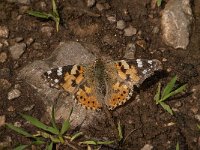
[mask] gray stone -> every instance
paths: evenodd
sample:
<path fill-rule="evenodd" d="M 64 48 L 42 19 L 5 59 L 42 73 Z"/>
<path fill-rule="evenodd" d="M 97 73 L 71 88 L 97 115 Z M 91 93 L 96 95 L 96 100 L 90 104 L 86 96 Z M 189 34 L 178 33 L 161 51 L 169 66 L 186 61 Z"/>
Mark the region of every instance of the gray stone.
<path fill-rule="evenodd" d="M 190 0 L 170 0 L 166 5 L 164 10 L 163 11 L 161 21 L 161 26 L 163 34 L 162 37 L 165 43 L 169 46 L 171 46 L 176 49 L 179 48 L 186 49 L 187 46 L 189 42 L 189 38 L 191 25 L 193 19 L 192 12 L 190 4 Z"/>
<path fill-rule="evenodd" d="M 91 7 L 94 6 L 94 5 L 96 1 L 94 0 L 86 0 L 87 7 Z"/>
<path fill-rule="evenodd" d="M 126 49 L 125 53 L 124 58 L 129 59 L 134 59 L 135 57 L 136 48 L 134 43 L 128 43 Z"/>
<path fill-rule="evenodd" d="M 9 31 L 7 27 L 5 26 L 0 26 L 0 37 L 4 38 L 8 38 L 9 34 Z"/>
<path fill-rule="evenodd" d="M 4 63 L 5 62 L 7 58 L 7 54 L 5 52 L 1 52 L 3 53 L 0 53 L 0 63 Z"/>
<path fill-rule="evenodd" d="M 82 126 L 85 126 L 91 123 L 92 123 L 93 117 L 100 117 L 105 116 L 101 114 L 103 113 L 93 111 L 91 110 L 87 110 L 76 104 L 72 98 L 67 92 L 53 88 L 51 88 L 47 82 L 42 77 L 43 73 L 46 71 L 50 70 L 50 68 L 54 68 L 59 66 L 63 66 L 75 64 L 79 64 L 83 63 L 86 64 L 95 61 L 96 57 L 86 50 L 95 49 L 94 46 L 88 45 L 84 45 L 84 46 L 76 42 L 68 42 L 66 43 L 61 43 L 58 47 L 52 54 L 50 57 L 43 61 L 39 60 L 33 62 L 33 63 L 29 64 L 22 69 L 19 73 L 18 75 L 18 79 L 20 79 L 24 80 L 34 88 L 38 91 L 38 93 L 46 106 L 47 111 L 50 116 L 51 112 L 51 108 L 54 101 L 57 100 L 56 111 L 56 119 L 65 119 L 67 118 L 72 107 L 73 107 L 73 112 L 71 118 L 73 118 L 72 123 L 72 127 L 76 127 L 78 125 L 82 124 Z M 44 118 L 46 118 L 45 115 Z"/>
<path fill-rule="evenodd" d="M 10 47 L 9 50 L 11 54 L 11 55 L 14 60 L 19 59 L 24 52 L 26 48 L 26 44 L 22 43 L 16 43 L 16 44 Z"/>
<path fill-rule="evenodd" d="M 125 21 L 121 20 L 119 20 L 118 22 L 117 20 L 117 24 L 116 28 L 122 30 L 126 27 L 126 25 Z"/>
<path fill-rule="evenodd" d="M 30 45 L 34 42 L 34 39 L 31 37 L 26 40 L 26 44 L 29 46 Z"/>
<path fill-rule="evenodd" d="M 8 94 L 8 99 L 11 100 L 17 98 L 21 95 L 21 93 L 18 89 L 15 89 L 11 90 Z"/>
<path fill-rule="evenodd" d="M 124 29 L 124 36 L 132 36 L 136 34 L 137 33 L 137 29 L 133 27 L 130 25 L 130 26 Z"/>

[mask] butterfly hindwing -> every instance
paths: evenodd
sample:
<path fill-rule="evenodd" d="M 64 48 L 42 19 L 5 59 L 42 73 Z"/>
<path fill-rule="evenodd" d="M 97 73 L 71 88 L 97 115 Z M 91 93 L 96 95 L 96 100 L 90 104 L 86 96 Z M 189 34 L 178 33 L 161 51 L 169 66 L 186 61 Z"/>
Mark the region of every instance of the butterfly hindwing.
<path fill-rule="evenodd" d="M 112 62 L 107 64 L 107 68 L 112 68 L 112 70 L 116 70 L 116 72 L 111 71 L 107 71 L 108 76 L 112 77 L 113 78 L 108 78 L 109 80 L 108 82 L 113 84 L 108 84 L 108 89 L 110 89 L 106 97 L 106 103 L 110 109 L 113 109 L 129 100 L 132 95 L 134 85 L 140 85 L 143 81 L 154 73 L 154 71 L 161 69 L 161 65 L 160 61 L 156 60 L 137 59 L 135 60 L 123 60 Z"/>

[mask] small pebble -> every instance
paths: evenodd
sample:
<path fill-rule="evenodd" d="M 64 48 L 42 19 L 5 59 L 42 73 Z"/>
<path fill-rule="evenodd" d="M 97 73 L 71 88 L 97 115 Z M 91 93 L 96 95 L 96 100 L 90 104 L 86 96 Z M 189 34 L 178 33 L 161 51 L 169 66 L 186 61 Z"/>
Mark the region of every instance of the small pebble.
<path fill-rule="evenodd" d="M 131 26 L 130 26 L 124 29 L 124 36 L 132 36 L 136 34 L 137 33 L 137 29 Z"/>
<path fill-rule="evenodd" d="M 17 0 L 18 3 L 25 4 L 27 5 L 30 4 L 30 0 Z"/>
<path fill-rule="evenodd" d="M 15 40 L 18 44 L 19 42 L 23 41 L 23 37 L 16 37 Z"/>
<path fill-rule="evenodd" d="M 9 34 L 9 32 L 8 28 L 4 26 L 0 26 L 0 37 L 4 38 L 8 38 Z"/>
<path fill-rule="evenodd" d="M 53 27 L 45 26 L 44 25 L 41 29 L 41 32 L 48 36 L 48 37 L 52 37 L 51 36 L 54 29 Z"/>
<path fill-rule="evenodd" d="M 15 108 L 13 106 L 9 106 L 7 110 L 10 112 L 16 111 L 15 110 Z"/>
<path fill-rule="evenodd" d="M 19 59 L 24 52 L 26 48 L 26 44 L 24 43 L 16 43 L 16 44 L 10 47 L 9 50 L 13 59 L 15 60 Z"/>
<path fill-rule="evenodd" d="M 107 19 L 110 23 L 115 23 L 116 21 L 116 16 L 106 15 Z"/>
<path fill-rule="evenodd" d="M 11 86 L 11 84 L 8 80 L 4 79 L 0 79 L 0 91 L 3 90 L 9 89 Z"/>
<path fill-rule="evenodd" d="M 1 115 L 0 118 L 0 127 L 5 125 L 5 119 L 6 121 L 5 116 L 6 115 Z"/>
<path fill-rule="evenodd" d="M 14 123 L 14 126 L 19 127 L 21 127 L 22 126 L 20 122 L 19 123 L 18 121 Z"/>
<path fill-rule="evenodd" d="M 26 43 L 29 47 L 34 41 L 34 39 L 31 37 L 26 40 Z"/>
<path fill-rule="evenodd" d="M 15 89 L 11 90 L 8 94 L 8 99 L 11 100 L 17 98 L 21 96 L 21 92 L 17 89 Z"/>
<path fill-rule="evenodd" d="M 93 7 L 96 2 L 95 0 L 86 0 L 87 7 Z"/>
<path fill-rule="evenodd" d="M 5 52 L 1 52 L 3 53 L 0 53 L 0 63 L 4 63 L 5 62 L 7 58 L 7 54 Z"/>
<path fill-rule="evenodd" d="M 178 101 L 173 105 L 177 108 L 178 108 L 182 106 L 182 103 L 179 101 Z"/>
<path fill-rule="evenodd" d="M 128 43 L 126 49 L 125 53 L 124 58 L 130 59 L 134 59 L 135 58 L 135 54 L 136 48 L 134 43 Z"/>
<path fill-rule="evenodd" d="M 193 107 L 190 109 L 194 114 L 198 114 L 197 113 L 199 109 L 195 107 Z"/>
<path fill-rule="evenodd" d="M 116 28 L 122 30 L 126 27 L 126 23 L 122 20 L 119 20 L 118 22 L 117 20 L 117 24 Z"/>
<path fill-rule="evenodd" d="M 140 149 L 143 150 L 149 150 L 153 149 L 153 146 L 149 144 L 145 144 L 143 148 Z"/>
<path fill-rule="evenodd" d="M 195 118 L 199 121 L 200 121 L 200 115 L 198 114 L 194 116 L 196 117 Z"/>

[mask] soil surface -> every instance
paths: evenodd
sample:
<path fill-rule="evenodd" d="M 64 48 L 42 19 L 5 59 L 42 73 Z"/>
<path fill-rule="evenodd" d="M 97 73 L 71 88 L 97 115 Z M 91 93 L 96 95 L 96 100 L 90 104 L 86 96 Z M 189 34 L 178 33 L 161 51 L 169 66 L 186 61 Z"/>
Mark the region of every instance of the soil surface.
<path fill-rule="evenodd" d="M 109 56 L 116 60 L 123 59 L 128 44 L 132 43 L 136 45 L 135 58 L 156 59 L 160 60 L 163 65 L 163 70 L 145 81 L 134 93 L 138 95 L 136 99 L 133 98 L 127 103 L 121 107 L 111 112 L 116 125 L 119 120 L 123 127 L 123 132 L 125 140 L 116 144 L 101 147 L 100 149 L 121 149 L 125 150 L 142 149 L 175 149 L 177 142 L 180 144 L 180 150 L 196 150 L 200 149 L 200 131 L 197 127 L 200 122 L 200 19 L 200 5 L 199 0 L 193 0 L 192 5 L 194 20 L 190 40 L 190 44 L 186 50 L 178 49 L 174 49 L 165 45 L 162 41 L 161 36 L 160 22 L 161 12 L 167 1 L 163 3 L 161 7 L 152 7 L 150 0 L 141 1 L 137 0 L 113 0 L 109 1 L 103 0 L 96 1 L 100 6 L 95 5 L 89 8 L 84 0 L 59 0 L 57 4 L 61 20 L 58 33 L 56 31 L 55 22 L 51 20 L 39 19 L 29 15 L 25 12 L 29 9 L 48 12 L 52 9 L 50 1 L 44 0 L 35 0 L 28 4 L 24 4 L 17 2 L 12 3 L 8 0 L 0 1 L 0 26 L 6 26 L 9 30 L 9 34 L 8 38 L 2 38 L 3 47 L 0 48 L 0 53 L 6 53 L 7 57 L 5 62 L 0 62 L 0 78 L 6 82 L 6 87 L 0 85 L 0 116 L 5 116 L 6 123 L 19 124 L 34 134 L 35 129 L 22 119 L 19 113 L 29 114 L 39 119 L 44 115 L 46 109 L 43 102 L 32 87 L 26 83 L 16 79 L 17 74 L 27 63 L 48 58 L 61 41 L 76 41 L 94 45 L 100 49 L 100 54 Z M 165 86 L 176 74 L 178 78 L 177 86 L 187 83 L 187 88 L 186 92 L 169 99 L 165 102 L 174 110 L 174 115 L 171 115 L 153 100 L 159 81 Z M 102 140 L 115 140 L 118 138 L 110 133 L 110 125 L 108 119 L 102 120 L 94 120 L 94 124 L 84 130 L 84 137 L 70 144 L 77 146 L 78 141 L 85 140 L 86 138 Z M 22 136 L 17 134 L 4 126 L 0 126 L 0 150 L 2 144 L 7 145 L 5 149 L 11 149 L 15 147 L 20 143 L 27 144 L 30 140 Z M 26 47 L 20 58 L 14 59 L 10 53 L 9 48 L 16 43 L 25 43 Z M 132 26 L 136 32 L 131 36 L 124 35 L 125 29 L 116 29 L 116 21 L 123 20 L 127 27 Z M 14 99 L 8 100 L 8 93 L 18 86 L 20 96 Z M 67 146 L 61 145 L 58 149 L 72 149 Z M 86 149 L 86 147 L 79 147 L 78 149 Z M 70 132 L 80 131 L 77 129 Z"/>

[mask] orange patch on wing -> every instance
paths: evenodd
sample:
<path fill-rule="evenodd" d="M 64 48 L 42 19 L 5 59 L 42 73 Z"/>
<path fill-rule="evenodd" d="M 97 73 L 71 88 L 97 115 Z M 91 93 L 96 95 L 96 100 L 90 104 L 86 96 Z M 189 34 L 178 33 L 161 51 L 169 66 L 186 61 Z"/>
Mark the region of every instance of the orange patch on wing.
<path fill-rule="evenodd" d="M 129 99 L 127 99 L 129 95 L 129 90 L 128 86 L 127 86 L 124 84 L 120 86 L 120 84 L 118 81 L 114 86 L 113 84 L 113 89 L 114 91 L 110 98 L 109 100 L 108 98 L 108 106 L 111 110 L 115 108 L 120 105 L 121 105 L 127 101 Z"/>
<path fill-rule="evenodd" d="M 84 88 L 87 90 L 85 91 L 81 89 L 79 89 L 75 95 L 76 100 L 83 106 L 87 108 L 87 109 L 91 109 L 96 110 L 101 108 L 102 107 L 100 103 L 98 102 L 96 97 L 92 95 L 87 95 L 89 94 L 85 92 L 92 92 L 88 89 L 91 89 L 88 87 Z"/>
<path fill-rule="evenodd" d="M 137 72 L 136 68 L 133 66 L 131 66 L 126 72 L 126 74 L 130 75 L 131 81 L 136 82 L 138 82 L 140 79 Z"/>

